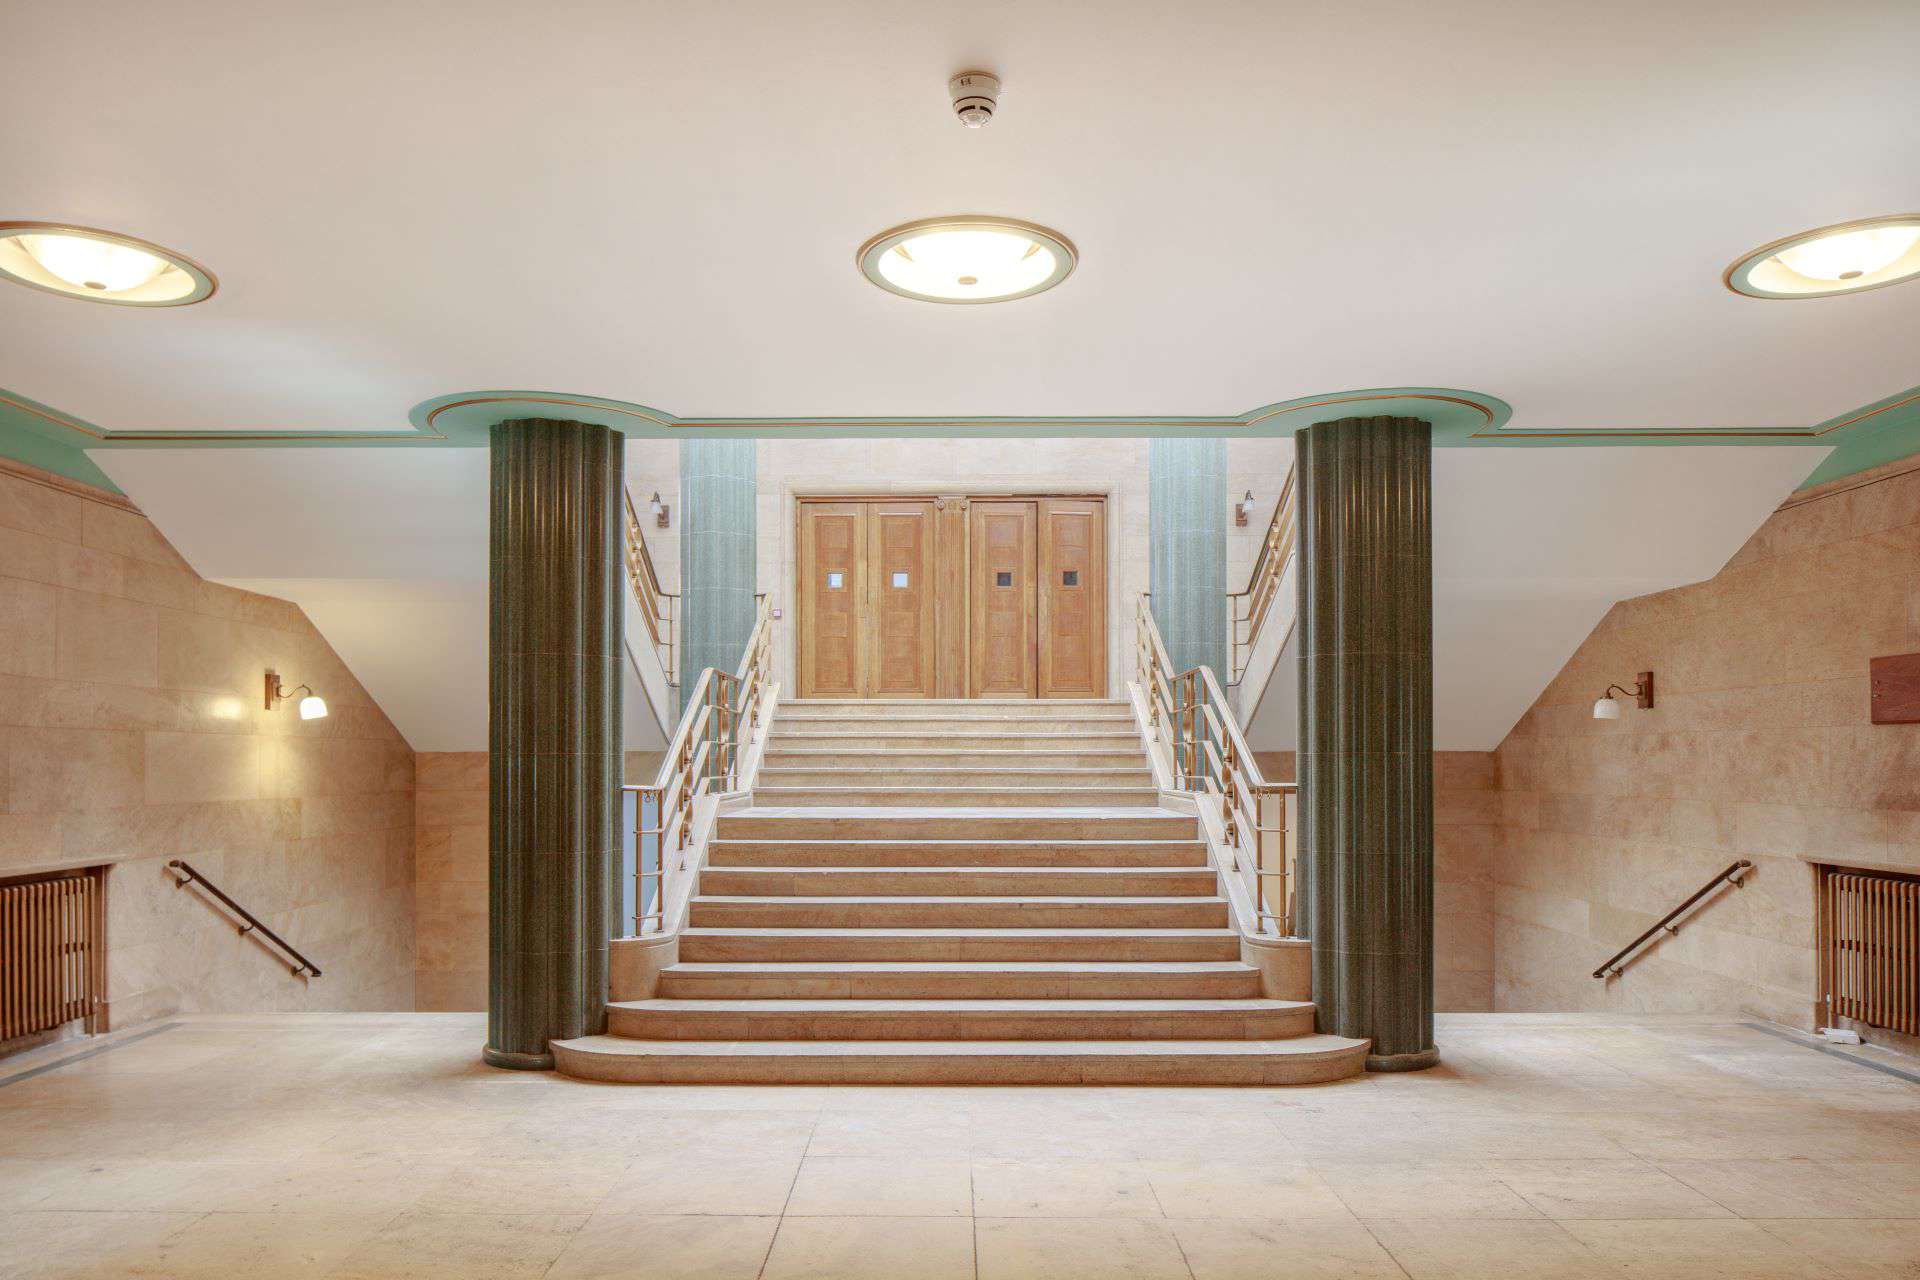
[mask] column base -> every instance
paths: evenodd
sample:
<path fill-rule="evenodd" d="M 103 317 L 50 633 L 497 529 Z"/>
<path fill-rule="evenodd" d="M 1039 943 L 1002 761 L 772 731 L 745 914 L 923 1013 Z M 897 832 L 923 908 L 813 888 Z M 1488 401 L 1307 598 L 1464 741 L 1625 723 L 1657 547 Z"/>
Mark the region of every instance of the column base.
<path fill-rule="evenodd" d="M 1388 1072 L 1402 1072 L 1424 1070 L 1438 1065 L 1440 1060 L 1438 1047 L 1426 1050 L 1403 1054 L 1385 1055 L 1368 1054 L 1365 1061 L 1365 1069 L 1369 1071 Z"/>
<path fill-rule="evenodd" d="M 555 1056 L 550 1052 L 537 1054 L 515 1053 L 496 1049 L 487 1045 L 483 1050 L 483 1061 L 488 1065 L 509 1070 L 555 1070 Z"/>

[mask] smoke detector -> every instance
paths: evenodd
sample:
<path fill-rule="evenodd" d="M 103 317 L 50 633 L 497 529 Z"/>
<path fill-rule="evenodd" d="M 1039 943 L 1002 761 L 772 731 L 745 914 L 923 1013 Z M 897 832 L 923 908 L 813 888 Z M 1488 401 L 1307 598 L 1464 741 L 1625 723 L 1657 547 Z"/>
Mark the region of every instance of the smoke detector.
<path fill-rule="evenodd" d="M 962 125 L 969 129 L 980 129 L 990 123 L 996 111 L 1001 82 L 994 74 L 978 71 L 960 73 L 949 81 L 949 89 L 955 113 Z"/>

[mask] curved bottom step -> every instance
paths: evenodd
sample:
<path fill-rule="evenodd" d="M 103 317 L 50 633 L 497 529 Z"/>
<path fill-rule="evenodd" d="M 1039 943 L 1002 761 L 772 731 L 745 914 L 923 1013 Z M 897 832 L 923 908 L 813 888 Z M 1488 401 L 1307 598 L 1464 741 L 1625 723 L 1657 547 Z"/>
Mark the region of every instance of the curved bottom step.
<path fill-rule="evenodd" d="M 642 1040 L 606 1035 L 550 1042 L 559 1071 L 581 1079 L 621 1083 L 888 1084 L 1027 1084 L 1276 1085 L 1322 1083 L 1361 1074 L 1370 1041 L 1315 1034 L 1270 1041 L 917 1041 L 883 1042 L 772 1041 L 678 1042 Z"/>

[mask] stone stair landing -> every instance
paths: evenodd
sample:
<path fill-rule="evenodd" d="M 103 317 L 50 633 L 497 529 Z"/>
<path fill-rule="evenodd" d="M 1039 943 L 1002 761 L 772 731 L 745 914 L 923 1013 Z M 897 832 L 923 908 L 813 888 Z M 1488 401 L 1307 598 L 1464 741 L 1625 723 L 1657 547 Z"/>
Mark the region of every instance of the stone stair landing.
<path fill-rule="evenodd" d="M 607 1034 L 553 1043 L 561 1071 L 602 1081 L 802 1083 L 1303 1083 L 1336 1079 L 1362 1070 L 1366 1042 L 1315 1034 L 1308 991 L 1267 991 L 1261 971 L 1246 963 L 1193 815 L 1162 808 L 1129 707 L 1119 702 L 788 702 L 779 708 L 751 808 L 722 814 L 672 962 L 644 990 L 614 991 Z"/>

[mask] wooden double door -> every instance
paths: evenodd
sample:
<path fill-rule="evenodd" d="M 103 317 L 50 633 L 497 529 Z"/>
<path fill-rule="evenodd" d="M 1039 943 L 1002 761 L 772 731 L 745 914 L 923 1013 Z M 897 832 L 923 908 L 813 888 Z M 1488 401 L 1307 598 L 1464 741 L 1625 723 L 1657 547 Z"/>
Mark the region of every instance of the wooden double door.
<path fill-rule="evenodd" d="M 799 697 L 958 698 L 1105 697 L 1107 684 L 1105 503 L 1101 497 L 940 497 L 921 499 L 801 499 L 798 519 L 797 648 Z"/>

